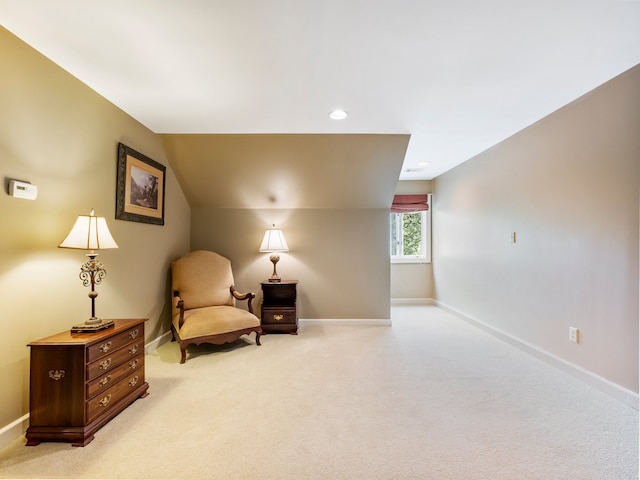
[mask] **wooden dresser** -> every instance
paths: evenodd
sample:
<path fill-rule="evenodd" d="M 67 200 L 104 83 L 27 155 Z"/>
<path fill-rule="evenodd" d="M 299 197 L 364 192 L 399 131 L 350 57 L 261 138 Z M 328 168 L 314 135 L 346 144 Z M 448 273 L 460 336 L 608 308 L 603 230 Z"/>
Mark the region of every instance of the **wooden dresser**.
<path fill-rule="evenodd" d="M 30 343 L 30 409 L 29 426 L 26 432 L 27 445 L 37 445 L 43 441 L 69 441 L 74 446 L 84 446 L 93 440 L 95 432 L 139 397 L 147 397 L 149 384 L 145 381 L 144 360 L 144 319 L 116 319 L 114 327 L 94 333 L 81 333 L 73 334 L 67 331 Z"/>
<path fill-rule="evenodd" d="M 263 296 L 263 300 L 261 310 L 261 326 L 263 334 L 281 332 L 289 333 L 293 335 L 297 335 L 298 323 L 296 303 L 298 280 L 284 280 L 280 282 L 261 282 Z"/>

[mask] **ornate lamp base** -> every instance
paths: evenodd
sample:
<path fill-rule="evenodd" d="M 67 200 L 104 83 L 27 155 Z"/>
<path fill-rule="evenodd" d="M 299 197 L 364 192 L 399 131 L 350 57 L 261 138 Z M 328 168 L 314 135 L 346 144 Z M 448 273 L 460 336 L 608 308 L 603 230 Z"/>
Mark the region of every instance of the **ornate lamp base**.
<path fill-rule="evenodd" d="M 277 273 L 276 269 L 276 265 L 280 259 L 279 255 L 275 254 L 270 255 L 270 259 L 273 264 L 273 272 L 272 276 L 267 280 L 270 282 L 281 282 L 281 278 Z"/>
<path fill-rule="evenodd" d="M 100 331 L 114 326 L 114 320 L 105 320 L 93 318 L 86 321 L 85 323 L 73 326 L 71 329 L 71 333 L 90 333 Z"/>
<path fill-rule="evenodd" d="M 81 266 L 80 280 L 83 280 L 83 285 L 91 288 L 88 295 L 91 300 L 91 316 L 84 324 L 74 325 L 71 329 L 71 333 L 91 333 L 106 329 L 114 326 L 114 320 L 103 320 L 95 316 L 95 300 L 98 294 L 94 287 L 99 284 L 106 275 L 106 271 L 101 263 L 96 260 L 97 254 L 92 251 L 86 255 L 90 259 Z"/>

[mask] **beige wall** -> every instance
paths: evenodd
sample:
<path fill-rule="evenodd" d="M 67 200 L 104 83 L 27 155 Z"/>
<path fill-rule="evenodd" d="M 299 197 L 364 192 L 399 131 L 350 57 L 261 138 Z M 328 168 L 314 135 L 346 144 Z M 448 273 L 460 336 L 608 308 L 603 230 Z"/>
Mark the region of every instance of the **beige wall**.
<path fill-rule="evenodd" d="M 389 209 L 409 141 L 410 135 L 361 134 L 162 134 L 161 138 L 167 155 L 192 207 L 267 209 L 354 209 Z"/>
<path fill-rule="evenodd" d="M 424 300 L 433 298 L 433 274 L 432 263 L 392 263 L 390 269 L 391 278 L 390 283 L 391 298 L 396 299 L 413 299 Z M 432 182 L 425 180 L 420 181 L 414 180 L 398 181 L 395 194 L 417 194 L 432 193 Z"/>
<path fill-rule="evenodd" d="M 299 317 L 307 319 L 348 319 L 361 320 L 390 318 L 389 210 L 409 139 L 409 135 L 161 135 L 170 161 L 192 205 L 192 247 L 215 250 L 231 259 L 238 288 L 260 292 L 260 282 L 271 274 L 272 267 L 267 254 L 259 254 L 258 249 L 265 230 L 275 223 L 284 233 L 291 251 L 282 254 L 278 270 L 281 276 L 299 280 Z"/>
<path fill-rule="evenodd" d="M 105 280 L 97 288 L 96 313 L 103 318 L 126 317 L 147 317 L 147 339 L 154 338 L 169 325 L 167 301 L 167 278 L 169 261 L 189 249 L 190 209 L 171 168 L 167 167 L 165 226 L 159 226 L 115 220 L 115 199 L 117 144 L 122 142 L 167 166 L 161 143 L 153 133 L 0 27 L 0 165 L 5 191 L 0 196 L 0 295 L 2 306 L 0 348 L 0 428 L 10 424 L 28 412 L 29 342 L 66 329 L 90 317 L 90 299 L 78 276 L 85 252 L 57 248 L 79 214 L 88 214 L 91 208 L 107 219 L 110 229 L 120 248 L 101 252 L 99 257 L 108 272 Z M 7 195 L 7 179 L 20 179 L 38 185 L 39 193 L 37 201 L 17 199 Z"/>
<path fill-rule="evenodd" d="M 640 66 L 629 71 L 434 181 L 434 272 L 437 300 L 463 314 L 634 392 L 638 391 L 638 205 L 640 167 Z M 569 325 L 580 329 L 580 344 L 569 343 Z M 518 243 L 510 244 L 510 233 L 516 231 Z"/>
<path fill-rule="evenodd" d="M 258 316 L 261 299 L 260 283 L 270 276 L 273 268 L 268 253 L 259 253 L 258 249 L 265 229 L 273 222 L 284 231 L 290 251 L 281 253 L 277 269 L 281 278 L 298 280 L 298 315 L 304 319 L 390 319 L 389 268 L 388 244 L 388 209 L 273 209 L 255 210 L 241 209 L 193 208 L 191 233 L 193 249 L 212 249 L 231 259 L 237 288 L 258 294 L 255 304 Z"/>

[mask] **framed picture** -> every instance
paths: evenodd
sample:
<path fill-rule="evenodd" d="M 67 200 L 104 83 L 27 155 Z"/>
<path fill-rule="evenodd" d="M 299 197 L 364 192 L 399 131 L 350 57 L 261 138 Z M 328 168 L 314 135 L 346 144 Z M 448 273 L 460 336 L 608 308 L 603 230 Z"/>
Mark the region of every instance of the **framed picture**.
<path fill-rule="evenodd" d="M 120 142 L 118 148 L 116 202 L 116 219 L 160 225 L 164 225 L 164 210 L 165 166 L 128 147 Z"/>

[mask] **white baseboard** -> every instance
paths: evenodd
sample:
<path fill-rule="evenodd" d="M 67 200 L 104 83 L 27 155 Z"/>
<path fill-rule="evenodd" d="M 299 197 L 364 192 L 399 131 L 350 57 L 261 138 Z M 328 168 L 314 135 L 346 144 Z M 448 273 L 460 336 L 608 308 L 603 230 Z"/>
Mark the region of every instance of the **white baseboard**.
<path fill-rule="evenodd" d="M 314 325 L 337 326 L 344 326 L 348 325 L 351 326 L 355 325 L 368 326 L 391 326 L 391 319 L 299 319 L 298 321 L 300 325 Z"/>
<path fill-rule="evenodd" d="M 416 306 L 435 305 L 434 299 L 430 298 L 391 298 L 391 306 Z"/>
<path fill-rule="evenodd" d="M 456 310 L 441 302 L 435 301 L 435 305 L 465 321 L 510 344 L 515 347 L 532 355 L 550 365 L 560 370 L 581 380 L 608 395 L 624 403 L 637 410 L 639 407 L 639 397 L 638 393 L 631 391 L 596 374 L 580 367 L 543 350 L 536 346 L 523 341 L 509 334 Z"/>
<path fill-rule="evenodd" d="M 152 352 L 165 343 L 171 341 L 172 337 L 172 332 L 168 331 L 161 335 L 155 339 L 145 344 L 145 353 L 149 353 Z"/>
<path fill-rule="evenodd" d="M 28 426 L 28 422 L 29 414 L 26 414 L 12 422 L 4 427 L 0 428 L 0 448 L 4 447 L 18 438 L 24 434 Z"/>

